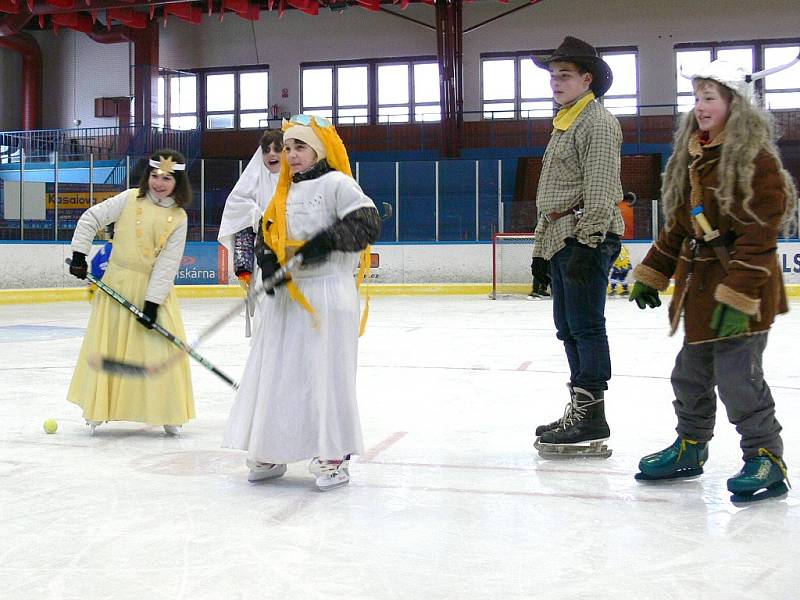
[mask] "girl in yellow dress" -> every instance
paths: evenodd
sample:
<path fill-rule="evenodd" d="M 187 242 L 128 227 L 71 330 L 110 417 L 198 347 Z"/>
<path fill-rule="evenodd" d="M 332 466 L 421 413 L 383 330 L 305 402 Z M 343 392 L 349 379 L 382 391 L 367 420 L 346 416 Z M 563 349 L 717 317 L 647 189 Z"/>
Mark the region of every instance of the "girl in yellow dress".
<path fill-rule="evenodd" d="M 97 231 L 110 223 L 115 223 L 114 247 L 103 281 L 143 311 L 145 316 L 139 319 L 103 292 L 94 295 L 88 326 L 68 394 L 68 400 L 82 407 L 85 420 L 93 434 L 96 427 L 105 421 L 130 421 L 163 426 L 168 435 L 177 435 L 182 425 L 195 416 L 189 365 L 185 357 L 171 368 L 148 378 L 123 378 L 91 368 L 87 359 L 98 355 L 122 361 L 142 364 L 166 361 L 176 350 L 168 341 L 151 329 L 155 321 L 181 339 L 185 339 L 184 327 L 174 288 L 174 281 L 183 255 L 187 231 L 187 215 L 183 207 L 188 206 L 192 196 L 186 172 L 186 159 L 176 150 L 159 150 L 151 156 L 138 188 L 129 189 L 90 208 L 79 218 L 71 244 L 73 255 L 70 274 L 85 280 L 87 269 L 86 259 Z"/>

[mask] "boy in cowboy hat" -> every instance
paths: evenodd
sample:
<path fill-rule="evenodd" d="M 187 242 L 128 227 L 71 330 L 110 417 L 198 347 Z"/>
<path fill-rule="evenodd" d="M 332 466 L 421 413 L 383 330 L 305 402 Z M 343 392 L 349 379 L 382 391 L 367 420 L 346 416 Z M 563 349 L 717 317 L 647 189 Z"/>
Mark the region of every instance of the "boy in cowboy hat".
<path fill-rule="evenodd" d="M 784 285 L 775 250 L 782 226 L 790 223 L 796 207 L 797 190 L 781 163 L 769 114 L 750 101 L 750 82 L 769 73 L 745 74 L 740 68 L 719 59 L 691 76 L 695 93 L 695 108 L 684 116 L 674 137 L 674 151 L 667 165 L 662 186 L 662 200 L 666 224 L 642 263 L 633 271 L 636 282 L 630 296 L 642 308 L 659 306 L 658 290 L 665 291 L 672 277 L 676 285 L 669 311 L 673 334 L 683 313 L 685 337 L 671 376 L 678 437 L 670 447 L 640 459 L 638 480 L 660 480 L 700 475 L 708 456 L 707 444 L 713 436 L 717 392 L 740 436 L 744 467 L 726 482 L 732 501 L 751 501 L 787 492 L 783 447 L 772 394 L 763 376 L 762 357 L 774 317 L 788 310 Z"/>
<path fill-rule="evenodd" d="M 610 359 L 604 316 L 608 272 L 620 250 L 620 238 L 625 228 L 617 203 L 623 194 L 620 181 L 621 128 L 615 117 L 596 100 L 608 91 L 612 82 L 612 70 L 592 46 L 569 35 L 551 56 L 532 58 L 538 67 L 550 70 L 554 99 L 561 107 L 554 121 L 554 129 L 545 153 L 537 194 L 539 217 L 535 233 L 533 256 L 549 260 L 554 319 L 558 339 L 563 341 L 570 369 L 570 401 L 562 419 L 536 428 L 536 447 L 542 456 L 553 454 L 588 454 L 606 457 L 612 453 L 604 443 L 611 434 L 604 413 L 604 392 L 611 375 Z"/>

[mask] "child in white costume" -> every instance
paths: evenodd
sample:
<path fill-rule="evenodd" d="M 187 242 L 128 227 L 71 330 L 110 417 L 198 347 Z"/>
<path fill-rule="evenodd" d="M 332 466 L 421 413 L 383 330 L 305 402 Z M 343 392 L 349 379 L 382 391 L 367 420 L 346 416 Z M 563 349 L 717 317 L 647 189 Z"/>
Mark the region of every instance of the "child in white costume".
<path fill-rule="evenodd" d="M 217 239 L 233 256 L 234 272 L 245 287 L 249 285 L 251 276 L 254 271 L 253 249 L 260 219 L 273 195 L 279 178 L 282 143 L 282 130 L 267 130 L 260 139 L 259 147 L 247 165 L 226 201 L 221 220 Z"/>
<path fill-rule="evenodd" d="M 284 150 L 279 184 L 264 217 L 256 253 L 264 278 L 269 276 L 293 254 L 301 254 L 303 266 L 294 272 L 290 281 L 262 303 L 263 318 L 257 326 L 251 350 L 224 437 L 224 446 L 248 451 L 249 481 L 260 481 L 284 475 L 287 463 L 311 459 L 310 471 L 316 475 L 316 487 L 324 492 L 349 482 L 349 456 L 362 452 L 362 438 L 356 398 L 357 349 L 359 332 L 359 299 L 354 274 L 362 251 L 379 238 L 381 220 L 374 205 L 351 176 L 347 153 L 334 127 L 322 118 L 298 115 L 284 125 Z"/>
<path fill-rule="evenodd" d="M 187 215 L 183 207 L 191 201 L 191 192 L 185 171 L 186 159 L 174 150 L 161 150 L 152 155 L 138 189 L 129 189 L 90 208 L 79 219 L 71 244 L 73 255 L 70 273 L 81 279 L 86 279 L 87 267 L 86 259 L 97 230 L 115 222 L 114 246 L 103 281 L 143 311 L 145 316 L 139 319 L 105 293 L 95 293 L 90 318 L 68 394 L 68 400 L 82 407 L 84 417 L 92 432 L 101 423 L 107 421 L 131 421 L 163 426 L 168 435 L 177 435 L 181 425 L 195 416 L 190 372 L 187 357 L 160 375 L 144 378 L 123 378 L 93 369 L 88 363 L 89 357 L 102 356 L 139 364 L 165 361 L 173 355 L 175 348 L 161 336 L 149 330 L 156 321 L 179 338 L 185 339 L 184 328 L 173 284 L 183 255 L 187 231 Z"/>

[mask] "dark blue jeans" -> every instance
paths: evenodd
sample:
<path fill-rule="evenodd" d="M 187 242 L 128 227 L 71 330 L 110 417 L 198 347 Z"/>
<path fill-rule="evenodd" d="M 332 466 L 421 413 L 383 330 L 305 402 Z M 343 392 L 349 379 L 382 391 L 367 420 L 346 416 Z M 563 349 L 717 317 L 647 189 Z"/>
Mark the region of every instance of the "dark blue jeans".
<path fill-rule="evenodd" d="M 609 234 L 591 258 L 592 264 L 590 283 L 584 287 L 568 280 L 565 273 L 572 251 L 568 245 L 553 256 L 550 263 L 552 282 L 553 316 L 558 339 L 563 341 L 569 365 L 571 384 L 593 392 L 598 392 L 608 389 L 607 383 L 611 376 L 610 356 L 604 316 L 608 272 L 620 252 L 621 244 L 618 237 Z"/>

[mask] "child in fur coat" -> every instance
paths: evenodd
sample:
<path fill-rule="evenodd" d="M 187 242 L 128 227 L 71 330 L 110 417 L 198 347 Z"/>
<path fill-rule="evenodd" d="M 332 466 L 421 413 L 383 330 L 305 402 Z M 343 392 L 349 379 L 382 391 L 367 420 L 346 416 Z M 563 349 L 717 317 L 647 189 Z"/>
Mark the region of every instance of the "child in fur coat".
<path fill-rule="evenodd" d="M 654 480 L 693 476 L 702 473 L 714 427 L 717 393 L 741 438 L 743 469 L 726 482 L 734 503 L 786 494 L 787 468 L 782 458 L 783 447 L 772 394 L 763 376 L 762 357 L 774 317 L 789 310 L 777 254 L 779 233 L 795 212 L 797 192 L 778 155 L 769 115 L 750 100 L 751 79 L 740 69 L 719 59 L 692 76 L 695 98 L 695 110 L 685 115 L 674 138 L 674 152 L 668 163 L 662 186 L 663 209 L 667 223 L 642 263 L 634 271 L 635 284 L 629 298 L 641 308 L 660 306 L 658 291 L 665 291 L 671 278 L 676 282 L 669 313 L 673 333 L 682 315 L 686 334 L 672 374 L 678 437 L 670 447 L 640 459 L 638 480 Z"/>

